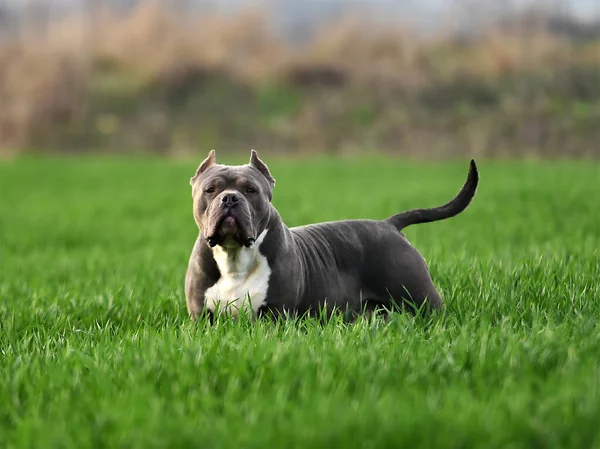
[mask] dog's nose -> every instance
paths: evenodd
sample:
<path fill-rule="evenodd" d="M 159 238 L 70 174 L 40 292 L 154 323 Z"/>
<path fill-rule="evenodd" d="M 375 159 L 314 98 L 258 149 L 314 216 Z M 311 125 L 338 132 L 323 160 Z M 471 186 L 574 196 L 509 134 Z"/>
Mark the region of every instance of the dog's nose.
<path fill-rule="evenodd" d="M 239 198 L 237 194 L 232 193 L 230 194 L 224 194 L 221 199 L 223 206 L 228 207 L 233 207 L 239 202 Z"/>

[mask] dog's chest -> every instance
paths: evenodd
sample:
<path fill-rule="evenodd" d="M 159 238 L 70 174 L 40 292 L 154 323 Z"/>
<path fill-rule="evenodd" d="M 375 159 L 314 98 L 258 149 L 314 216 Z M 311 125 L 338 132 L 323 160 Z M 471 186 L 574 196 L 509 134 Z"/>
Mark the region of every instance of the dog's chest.
<path fill-rule="evenodd" d="M 219 280 L 205 292 L 205 306 L 211 311 L 225 312 L 237 315 L 242 308 L 250 307 L 254 313 L 264 304 L 266 299 L 271 271 L 266 258 L 258 251 L 259 239 L 253 248 L 241 248 L 235 253 L 228 253 L 221 249 L 215 249 L 213 255 L 221 273 Z"/>

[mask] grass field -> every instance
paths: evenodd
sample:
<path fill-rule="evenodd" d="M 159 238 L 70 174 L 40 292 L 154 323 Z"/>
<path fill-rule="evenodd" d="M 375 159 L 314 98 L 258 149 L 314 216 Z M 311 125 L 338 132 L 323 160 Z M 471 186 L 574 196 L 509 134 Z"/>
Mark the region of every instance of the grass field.
<path fill-rule="evenodd" d="M 407 228 L 407 236 L 427 259 L 435 282 L 448 304 L 447 316 L 429 321 L 398 315 L 388 324 L 360 322 L 356 324 L 302 322 L 273 324 L 220 322 L 217 327 L 194 326 L 186 316 L 183 282 L 189 252 L 197 231 L 192 219 L 189 180 L 199 161 L 54 159 L 21 159 L 0 164 L 0 447 L 259 448 L 501 447 L 505 448 L 600 447 L 600 332 L 596 325 L 600 312 L 600 209 L 600 165 L 582 162 L 528 163 L 479 161 L 481 184 L 474 202 L 464 214 L 448 221 Z M 404 208 L 434 206 L 452 198 L 465 179 L 469 161 L 429 164 L 379 158 L 340 162 L 332 159 L 289 162 L 266 159 L 277 181 L 274 201 L 288 225 L 359 217 L 382 218 Z"/>

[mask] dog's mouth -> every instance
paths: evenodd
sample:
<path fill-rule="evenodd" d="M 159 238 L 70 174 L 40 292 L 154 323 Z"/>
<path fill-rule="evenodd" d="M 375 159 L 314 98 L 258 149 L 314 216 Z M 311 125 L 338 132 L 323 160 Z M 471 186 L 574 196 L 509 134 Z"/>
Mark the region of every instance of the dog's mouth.
<path fill-rule="evenodd" d="M 255 237 L 249 233 L 247 229 L 236 216 L 230 213 L 227 213 L 214 222 L 213 226 L 210 226 L 205 234 L 205 239 L 210 247 L 214 247 L 228 242 L 242 246 L 249 247 L 254 243 Z"/>
<path fill-rule="evenodd" d="M 233 215 L 230 215 L 226 216 L 222 219 L 219 227 L 221 232 L 225 234 L 232 234 L 236 233 L 239 229 L 239 227 L 236 219 Z"/>

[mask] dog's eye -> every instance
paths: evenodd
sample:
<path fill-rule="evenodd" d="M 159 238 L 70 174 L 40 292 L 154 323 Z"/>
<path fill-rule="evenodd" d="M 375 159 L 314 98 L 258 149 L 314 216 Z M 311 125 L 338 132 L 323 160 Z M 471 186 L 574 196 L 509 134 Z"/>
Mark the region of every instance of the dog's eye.
<path fill-rule="evenodd" d="M 205 189 L 205 192 L 209 194 L 211 194 L 215 192 L 215 188 L 213 187 L 209 187 Z"/>
<path fill-rule="evenodd" d="M 251 194 L 255 194 L 256 192 L 255 188 L 249 187 L 246 189 L 246 193 Z"/>

